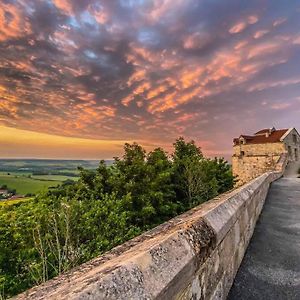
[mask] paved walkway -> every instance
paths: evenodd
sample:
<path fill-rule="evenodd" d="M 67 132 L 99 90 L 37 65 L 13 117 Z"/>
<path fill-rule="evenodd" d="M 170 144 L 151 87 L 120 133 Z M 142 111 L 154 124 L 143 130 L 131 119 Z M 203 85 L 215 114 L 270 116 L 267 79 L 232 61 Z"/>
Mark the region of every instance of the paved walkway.
<path fill-rule="evenodd" d="M 289 166 L 285 176 L 272 184 L 261 215 L 257 223 L 254 233 L 231 290 L 227 300 L 296 300 L 300 300 L 300 179 L 295 176 L 296 166 Z"/>

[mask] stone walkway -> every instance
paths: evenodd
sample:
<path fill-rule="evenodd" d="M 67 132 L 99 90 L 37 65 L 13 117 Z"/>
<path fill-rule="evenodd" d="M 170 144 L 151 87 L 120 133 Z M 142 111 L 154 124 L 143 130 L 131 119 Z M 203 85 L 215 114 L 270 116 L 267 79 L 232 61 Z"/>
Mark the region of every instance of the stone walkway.
<path fill-rule="evenodd" d="M 300 179 L 295 174 L 297 167 L 290 165 L 284 177 L 273 183 L 270 189 L 261 215 L 258 221 L 252 238 L 235 280 L 228 297 L 228 300 L 289 300 L 300 300 Z"/>

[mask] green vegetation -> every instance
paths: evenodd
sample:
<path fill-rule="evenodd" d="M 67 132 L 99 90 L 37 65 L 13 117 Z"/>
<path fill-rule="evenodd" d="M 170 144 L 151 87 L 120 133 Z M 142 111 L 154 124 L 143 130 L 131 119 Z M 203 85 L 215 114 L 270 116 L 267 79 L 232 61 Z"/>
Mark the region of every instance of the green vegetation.
<path fill-rule="evenodd" d="M 130 239 L 151 228 L 233 187 L 234 181 L 229 165 L 222 159 L 206 159 L 193 142 L 187 142 L 180 137 L 174 144 L 174 153 L 170 157 L 161 147 L 147 154 L 143 148 L 137 144 L 125 144 L 123 158 L 116 158 L 111 167 L 102 160 L 96 170 L 90 170 L 80 167 L 80 177 L 77 182 L 67 183 L 43 193 L 33 200 L 0 207 L 0 287 L 6 298 L 14 295 L 34 285 L 39 284 Z"/>
<path fill-rule="evenodd" d="M 10 189 L 15 189 L 17 194 L 23 194 L 21 195 L 31 194 L 35 194 L 44 190 L 46 190 L 50 187 L 55 187 L 63 182 L 60 180 L 44 180 L 36 179 L 22 175 L 14 175 L 0 174 L 0 185 L 7 185 Z"/>
<path fill-rule="evenodd" d="M 78 177 L 72 176 L 73 177 L 61 175 L 32 175 L 31 178 L 35 180 L 46 181 L 57 181 L 61 183 L 64 181 L 69 180 L 74 180 L 74 181 L 78 180 L 79 176 L 79 174 L 76 176 Z"/>
<path fill-rule="evenodd" d="M 18 198 L 11 200 L 4 200 L 0 201 L 0 207 L 2 206 L 13 205 L 18 204 L 24 202 L 25 202 L 35 199 L 32 197 L 20 197 L 22 198 Z"/>
<path fill-rule="evenodd" d="M 96 161 L 74 160 L 56 160 L 34 159 L 0 159 L 0 171 L 11 172 L 39 173 L 44 174 L 63 175 L 63 173 L 68 173 L 72 174 L 76 172 L 78 165 L 88 169 L 96 169 L 98 162 Z M 110 161 L 107 162 L 110 163 Z"/>

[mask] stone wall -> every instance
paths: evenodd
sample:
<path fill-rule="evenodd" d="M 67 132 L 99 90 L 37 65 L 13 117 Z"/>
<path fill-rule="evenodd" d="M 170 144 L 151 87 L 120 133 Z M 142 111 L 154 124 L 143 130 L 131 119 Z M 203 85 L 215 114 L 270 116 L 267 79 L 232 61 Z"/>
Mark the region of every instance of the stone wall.
<path fill-rule="evenodd" d="M 279 143 L 274 143 L 254 144 L 247 144 L 235 145 L 233 148 L 234 152 L 234 156 L 239 156 L 241 155 L 241 151 L 244 151 L 244 155 L 247 156 L 259 155 L 264 156 L 262 155 L 267 155 L 267 156 L 272 154 L 275 155 L 279 155 L 279 156 L 286 151 L 285 145 L 281 142 L 277 142 Z"/>
<path fill-rule="evenodd" d="M 233 146 L 234 153 L 232 157 L 232 166 L 233 174 L 238 177 L 237 186 L 241 185 L 266 172 L 271 171 L 276 169 L 276 164 L 282 154 L 288 153 L 288 160 L 293 161 L 300 160 L 300 137 L 295 128 L 292 128 L 282 137 L 284 141 L 275 143 L 253 144 L 249 143 L 236 145 Z"/>
<path fill-rule="evenodd" d="M 237 180 L 238 180 L 236 185 L 239 186 L 243 184 L 248 182 L 253 179 L 268 171 L 274 170 L 279 159 L 280 159 L 280 155 L 270 155 L 266 156 L 262 155 L 261 156 L 257 155 L 253 156 L 249 155 L 250 156 L 245 156 L 241 157 L 233 156 L 232 159 L 232 170 L 234 175 L 237 176 Z"/>
<path fill-rule="evenodd" d="M 299 161 L 300 159 L 300 137 L 298 133 L 295 129 L 292 129 L 290 133 L 284 138 L 285 149 L 286 151 L 289 155 L 289 160 L 292 161 Z M 294 140 L 294 136 L 296 137 L 296 141 Z M 290 151 L 289 149 L 290 147 Z"/>
<path fill-rule="evenodd" d="M 106 254 L 80 266 L 69 272 L 17 296 L 16 299 L 48 299 L 130 299 L 134 300 L 151 299 L 225 299 L 229 291 L 245 252 L 266 197 L 270 183 L 280 177 L 285 164 L 283 159 L 279 167 L 280 171 L 263 174 L 249 183 L 231 192 L 222 195 L 195 208 L 112 250 Z"/>

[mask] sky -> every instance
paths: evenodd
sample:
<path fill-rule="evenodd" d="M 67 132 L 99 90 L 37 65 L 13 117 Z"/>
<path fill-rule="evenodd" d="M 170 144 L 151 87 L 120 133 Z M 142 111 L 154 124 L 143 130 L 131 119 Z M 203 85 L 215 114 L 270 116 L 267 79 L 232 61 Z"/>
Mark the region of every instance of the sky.
<path fill-rule="evenodd" d="M 250 134 L 262 128 L 274 127 L 279 128 L 300 127 L 300 1 L 272 0 L 105 0 L 2 0 L 0 4 L 0 157 L 74 158 L 93 159 L 108 159 L 121 154 L 123 143 L 136 141 L 149 150 L 160 146 L 171 152 L 171 145 L 177 137 L 183 136 L 187 139 L 194 139 L 206 155 L 230 157 L 232 150 L 232 139 L 242 133 Z"/>

